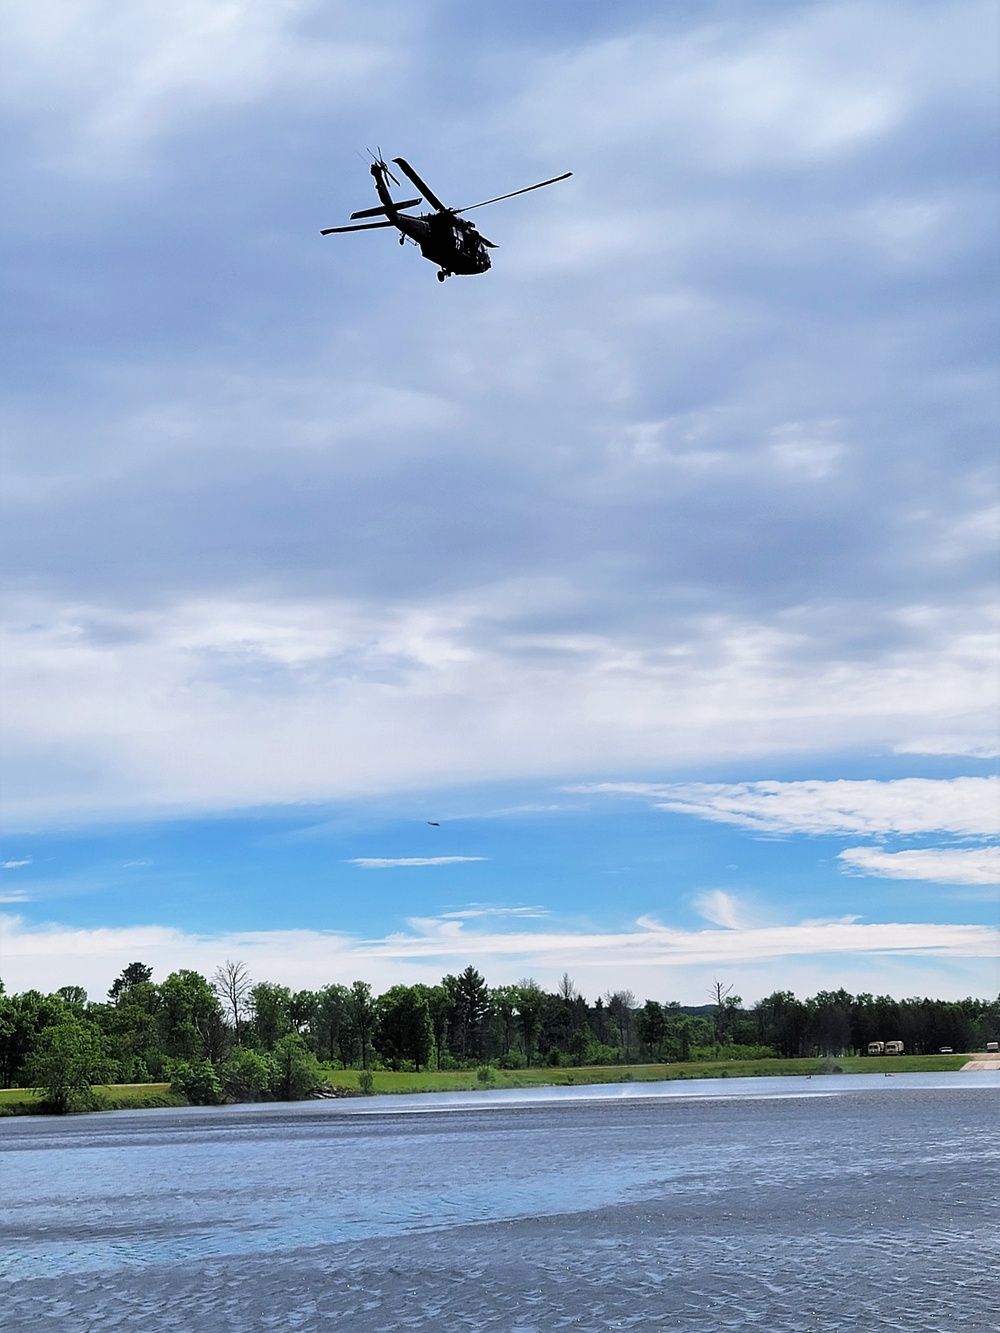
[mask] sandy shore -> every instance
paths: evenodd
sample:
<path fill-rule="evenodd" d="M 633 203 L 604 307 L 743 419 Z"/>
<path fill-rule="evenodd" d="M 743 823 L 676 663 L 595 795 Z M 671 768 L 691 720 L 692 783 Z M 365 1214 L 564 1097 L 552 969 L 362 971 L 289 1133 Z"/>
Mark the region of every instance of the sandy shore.
<path fill-rule="evenodd" d="M 1000 1071 L 1000 1054 L 983 1052 L 974 1054 L 970 1060 L 962 1066 L 961 1072 Z"/>

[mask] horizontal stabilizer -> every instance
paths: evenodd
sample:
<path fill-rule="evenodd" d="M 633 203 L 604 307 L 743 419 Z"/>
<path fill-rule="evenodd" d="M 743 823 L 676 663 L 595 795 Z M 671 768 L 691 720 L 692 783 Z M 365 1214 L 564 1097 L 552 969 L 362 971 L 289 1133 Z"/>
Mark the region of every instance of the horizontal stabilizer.
<path fill-rule="evenodd" d="M 341 233 L 354 232 L 391 227 L 395 224 L 389 221 L 361 224 L 354 226 L 346 226 L 324 229 L 319 234 L 324 235 Z"/>
<path fill-rule="evenodd" d="M 352 220 L 369 217 L 384 215 L 388 212 L 387 208 L 379 206 L 355 212 L 350 215 Z M 396 211 L 418 206 L 422 202 L 420 197 L 410 200 L 402 201 L 394 205 Z"/>

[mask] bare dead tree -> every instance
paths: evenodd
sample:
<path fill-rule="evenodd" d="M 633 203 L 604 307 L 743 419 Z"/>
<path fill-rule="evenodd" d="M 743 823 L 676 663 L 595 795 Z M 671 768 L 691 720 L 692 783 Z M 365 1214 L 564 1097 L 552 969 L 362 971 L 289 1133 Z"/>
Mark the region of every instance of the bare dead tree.
<path fill-rule="evenodd" d="M 241 1042 L 252 982 L 245 964 L 241 961 L 226 960 L 225 964 L 219 967 L 213 977 L 213 988 L 227 1009 L 233 1028 L 237 1043 Z"/>
<path fill-rule="evenodd" d="M 716 1045 L 723 1044 L 726 1032 L 730 997 L 734 989 L 733 983 L 724 983 L 716 978 L 709 990 L 709 994 L 715 1007 L 713 1018 Z M 735 1001 L 739 1003 L 739 997 L 735 997 Z"/>
<path fill-rule="evenodd" d="M 558 992 L 562 999 L 568 1004 L 577 998 L 578 992 L 576 987 L 566 971 L 564 973 L 558 985 Z"/>

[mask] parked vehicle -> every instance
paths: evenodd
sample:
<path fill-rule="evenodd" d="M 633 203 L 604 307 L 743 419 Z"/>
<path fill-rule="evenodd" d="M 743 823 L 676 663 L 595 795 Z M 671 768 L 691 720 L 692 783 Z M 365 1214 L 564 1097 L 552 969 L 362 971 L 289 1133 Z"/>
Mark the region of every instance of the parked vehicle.
<path fill-rule="evenodd" d="M 939 1053 L 944 1054 L 952 1054 L 954 1049 L 950 1046 L 940 1046 L 939 1049 Z"/>
<path fill-rule="evenodd" d="M 995 1054 L 1000 1053 L 1000 1042 L 996 1041 L 987 1041 L 985 1049 L 988 1054 Z"/>
<path fill-rule="evenodd" d="M 885 1043 L 880 1041 L 870 1041 L 867 1046 L 867 1055 L 872 1056 L 881 1055 L 885 1053 Z"/>
<path fill-rule="evenodd" d="M 904 1043 L 899 1040 L 891 1040 L 884 1043 L 884 1051 L 886 1055 L 902 1055 L 904 1052 Z"/>

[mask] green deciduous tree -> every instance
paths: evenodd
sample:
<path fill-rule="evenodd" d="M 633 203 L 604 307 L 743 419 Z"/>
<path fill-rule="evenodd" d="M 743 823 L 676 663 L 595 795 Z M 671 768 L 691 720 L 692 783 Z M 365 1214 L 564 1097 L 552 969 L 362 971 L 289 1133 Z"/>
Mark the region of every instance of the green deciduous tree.
<path fill-rule="evenodd" d="M 427 997 L 422 987 L 397 985 L 391 988 L 380 998 L 375 1037 L 375 1044 L 379 1054 L 394 1070 L 405 1061 L 414 1063 L 417 1071 L 428 1064 L 433 1046 L 433 1030 Z"/>
<path fill-rule="evenodd" d="M 253 1028 L 257 1043 L 263 1050 L 272 1050 L 278 1041 L 291 1030 L 290 1008 L 291 994 L 288 987 L 262 982 L 254 986 L 249 994 L 253 1021 Z"/>
<path fill-rule="evenodd" d="M 128 1082 L 140 1082 L 162 1073 L 165 1056 L 161 1044 L 158 1016 L 161 1000 L 159 987 L 149 981 L 137 983 L 121 993 L 115 1003 L 88 1005 L 87 1017 L 99 1025 L 118 1066 L 117 1080 Z"/>
<path fill-rule="evenodd" d="M 34 989 L 16 995 L 0 995 L 0 1085 L 6 1087 L 31 1081 L 24 1066 L 32 1053 L 43 1030 L 74 1015 L 59 995 L 44 996 Z"/>
<path fill-rule="evenodd" d="M 184 969 L 171 974 L 159 987 L 160 1001 L 157 1016 L 164 1053 L 168 1058 L 192 1061 L 220 1058 L 225 1044 L 224 1025 L 217 998 L 211 985 L 203 976 L 192 970 Z"/>
<path fill-rule="evenodd" d="M 87 1006 L 87 993 L 84 988 L 74 985 L 58 988 L 55 993 L 58 998 L 62 1000 L 68 1010 L 78 1019 L 83 1019 Z"/>
<path fill-rule="evenodd" d="M 229 1100 L 241 1102 L 251 1102 L 265 1099 L 272 1092 L 277 1076 L 277 1067 L 274 1057 L 270 1054 L 244 1048 L 237 1047 L 230 1051 L 218 1071 L 224 1093 Z"/>
<path fill-rule="evenodd" d="M 187 1098 L 194 1105 L 218 1105 L 224 1100 L 224 1092 L 222 1082 L 213 1063 L 207 1059 L 197 1059 L 192 1061 L 182 1060 L 170 1061 L 170 1086 L 172 1091 Z"/>
<path fill-rule="evenodd" d="M 509 985 L 492 989 L 490 993 L 491 1005 L 496 1033 L 497 1044 L 501 1057 L 508 1057 L 519 1033 L 518 1018 L 518 987 Z"/>
<path fill-rule="evenodd" d="M 28 1076 L 41 1093 L 48 1109 L 56 1113 L 64 1113 L 76 1106 L 85 1106 L 89 1101 L 93 1084 L 103 1081 L 107 1073 L 107 1054 L 100 1030 L 93 1024 L 69 1018 L 41 1031 L 27 1066 Z"/>
<path fill-rule="evenodd" d="M 302 1037 L 295 1033 L 289 1033 L 277 1041 L 272 1054 L 275 1069 L 272 1091 L 279 1100 L 298 1100 L 308 1097 L 321 1084 L 322 1076 L 316 1057 L 308 1050 Z"/>
<path fill-rule="evenodd" d="M 666 1021 L 662 1005 L 654 1000 L 648 1000 L 635 1019 L 639 1038 L 652 1058 L 658 1060 L 662 1058 L 664 1041 L 666 1033 Z"/>
<path fill-rule="evenodd" d="M 338 1061 L 346 1068 L 351 1064 L 354 1057 L 354 1030 L 351 1014 L 351 994 L 347 987 L 341 984 L 333 984 L 318 991 L 314 1028 L 314 1038 L 317 1057 L 322 1060 Z"/>
<path fill-rule="evenodd" d="M 526 1063 L 530 1068 L 536 1047 L 537 1037 L 542 1013 L 545 1003 L 545 994 L 533 979 L 527 978 L 520 981 L 517 988 L 517 1019 L 520 1027 Z"/>
<path fill-rule="evenodd" d="M 370 985 L 362 981 L 355 981 L 350 988 L 350 1007 L 351 1017 L 355 1032 L 362 1068 L 368 1069 L 372 1047 L 372 1039 L 377 1018 L 377 1009 Z"/>
<path fill-rule="evenodd" d="M 425 989 L 431 1021 L 434 1044 L 434 1051 L 437 1069 L 441 1070 L 441 1061 L 447 1045 L 449 1015 L 451 1010 L 451 998 L 442 984 Z"/>
<path fill-rule="evenodd" d="M 307 1040 L 307 1045 L 312 1039 L 320 1002 L 318 993 L 311 990 L 304 989 L 293 993 L 290 997 L 288 1008 L 289 1021 L 292 1032 L 296 1032 Z"/>

